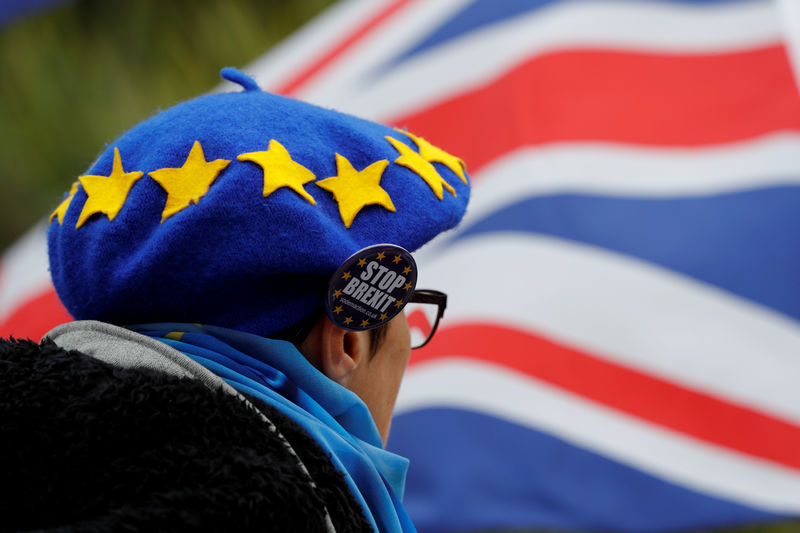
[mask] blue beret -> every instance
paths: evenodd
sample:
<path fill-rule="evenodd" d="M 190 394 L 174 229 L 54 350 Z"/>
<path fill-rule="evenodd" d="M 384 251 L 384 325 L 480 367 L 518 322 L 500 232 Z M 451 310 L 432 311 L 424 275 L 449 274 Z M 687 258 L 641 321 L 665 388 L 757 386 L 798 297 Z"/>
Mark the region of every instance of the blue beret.
<path fill-rule="evenodd" d="M 217 325 L 263 335 L 281 330 L 322 307 L 328 279 L 344 260 L 361 248 L 379 243 L 393 243 L 412 251 L 461 220 L 469 198 L 469 181 L 460 160 L 410 133 L 259 90 L 253 80 L 233 69 L 223 69 L 222 76 L 243 86 L 244 91 L 203 96 L 168 109 L 139 124 L 111 144 L 76 183 L 53 214 L 48 238 L 51 275 L 60 300 L 74 317 L 123 324 L 162 321 L 182 321 Z"/>

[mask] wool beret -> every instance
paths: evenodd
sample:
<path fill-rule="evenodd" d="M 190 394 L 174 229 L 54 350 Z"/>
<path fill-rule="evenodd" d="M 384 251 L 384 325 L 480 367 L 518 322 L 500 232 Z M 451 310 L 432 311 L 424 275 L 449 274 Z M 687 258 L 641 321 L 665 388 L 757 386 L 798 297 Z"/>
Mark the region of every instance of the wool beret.
<path fill-rule="evenodd" d="M 176 321 L 216 325 L 264 335 L 279 331 L 322 308 L 329 277 L 345 259 L 364 247 L 387 242 L 412 251 L 460 222 L 469 198 L 469 180 L 462 161 L 414 134 L 260 90 L 253 80 L 235 69 L 225 68 L 222 76 L 244 87 L 241 91 L 207 95 L 176 105 L 144 121 L 107 146 L 86 173 L 78 178 L 52 216 L 48 238 L 51 275 L 60 299 L 75 319 L 94 319 L 122 325 L 143 322 Z"/>

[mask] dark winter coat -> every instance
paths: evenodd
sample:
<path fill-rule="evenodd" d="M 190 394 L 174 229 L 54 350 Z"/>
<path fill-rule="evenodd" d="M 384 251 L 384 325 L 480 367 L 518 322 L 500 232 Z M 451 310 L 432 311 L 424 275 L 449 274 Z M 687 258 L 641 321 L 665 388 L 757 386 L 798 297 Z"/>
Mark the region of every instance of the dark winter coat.
<path fill-rule="evenodd" d="M 327 531 L 368 531 L 372 530 L 338 470 L 332 466 L 323 450 L 291 421 L 275 409 L 251 398 L 247 401 L 219 388 L 214 390 L 201 381 L 144 368 L 122 368 L 76 351 L 66 351 L 46 340 L 41 343 L 0 339 L 0 531 Z"/>

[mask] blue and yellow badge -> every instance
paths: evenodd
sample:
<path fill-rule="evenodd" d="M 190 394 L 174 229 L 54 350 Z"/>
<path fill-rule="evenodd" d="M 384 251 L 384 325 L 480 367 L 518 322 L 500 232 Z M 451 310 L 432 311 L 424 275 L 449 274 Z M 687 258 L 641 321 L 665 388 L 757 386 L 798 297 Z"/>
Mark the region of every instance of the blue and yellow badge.
<path fill-rule="evenodd" d="M 345 329 L 356 331 L 368 330 L 382 325 L 400 313 L 413 294 L 417 279 L 417 269 L 415 261 L 409 252 L 400 246 L 389 244 L 378 244 L 360 250 L 348 258 L 337 270 L 330 279 L 326 301 L 326 309 L 329 316 L 334 323 Z"/>

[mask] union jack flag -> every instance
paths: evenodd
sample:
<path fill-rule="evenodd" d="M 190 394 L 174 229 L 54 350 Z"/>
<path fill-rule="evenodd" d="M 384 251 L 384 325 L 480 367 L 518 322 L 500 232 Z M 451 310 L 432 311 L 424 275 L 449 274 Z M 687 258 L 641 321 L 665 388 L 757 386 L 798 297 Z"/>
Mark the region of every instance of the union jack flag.
<path fill-rule="evenodd" d="M 449 292 L 448 312 L 431 344 L 414 353 L 398 402 L 389 448 L 412 459 L 404 502 L 422 532 L 532 527 L 568 530 L 667 531 L 773 520 L 800 514 L 800 218 L 800 91 L 793 75 L 781 4 L 766 0 L 354 0 L 338 4 L 246 69 L 267 89 L 408 129 L 466 160 L 473 184 L 472 202 L 462 226 L 419 251 L 420 285 Z M 47 279 L 43 233 L 37 229 L 6 253 L 0 275 L 0 333 L 40 334 L 64 318 Z"/>

